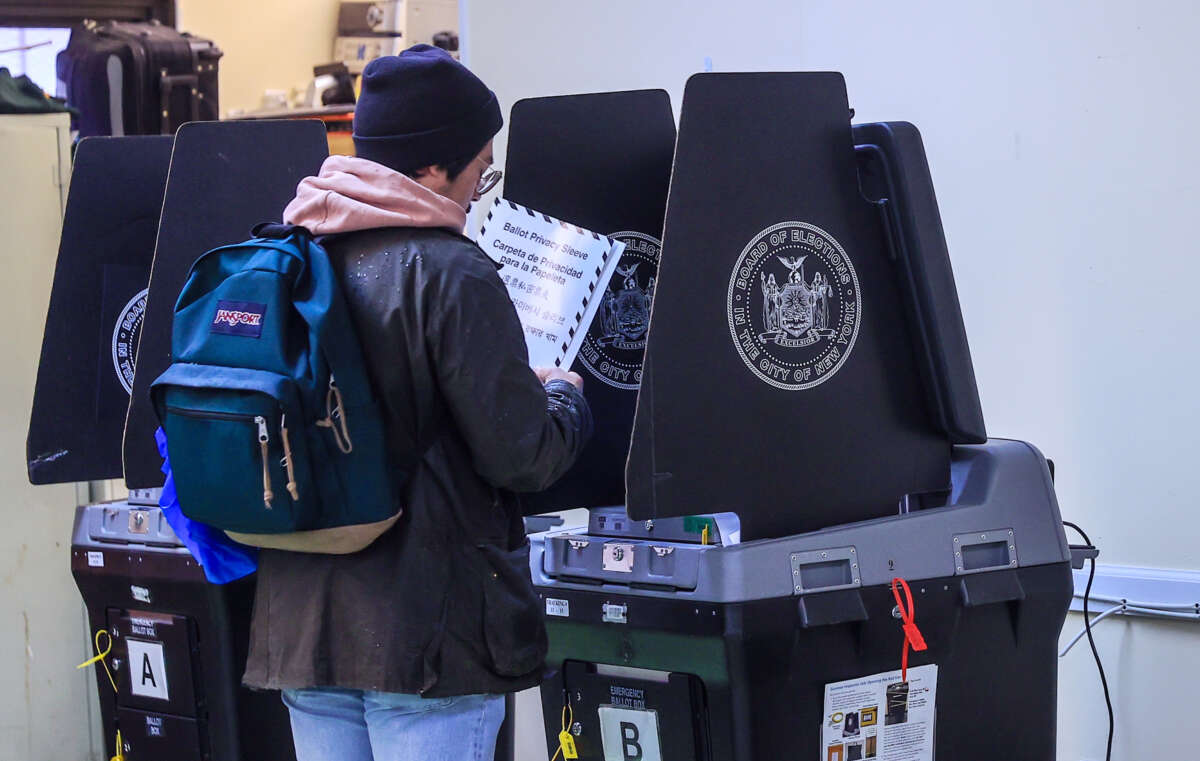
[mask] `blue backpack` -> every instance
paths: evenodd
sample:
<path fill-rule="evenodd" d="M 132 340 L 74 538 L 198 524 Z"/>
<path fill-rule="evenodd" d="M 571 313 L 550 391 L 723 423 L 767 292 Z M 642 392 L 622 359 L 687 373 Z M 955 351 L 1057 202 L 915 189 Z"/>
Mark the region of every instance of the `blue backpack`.
<path fill-rule="evenodd" d="M 166 437 L 179 502 L 186 517 L 222 530 L 239 542 L 256 546 L 307 552 L 344 553 L 360 550 L 393 525 L 402 513 L 397 489 L 407 474 L 396 473 L 387 449 L 382 416 L 369 384 L 361 351 L 338 279 L 326 252 L 304 228 L 261 224 L 249 241 L 208 251 L 195 262 L 175 306 L 172 339 L 172 365 L 152 383 L 151 396 Z"/>

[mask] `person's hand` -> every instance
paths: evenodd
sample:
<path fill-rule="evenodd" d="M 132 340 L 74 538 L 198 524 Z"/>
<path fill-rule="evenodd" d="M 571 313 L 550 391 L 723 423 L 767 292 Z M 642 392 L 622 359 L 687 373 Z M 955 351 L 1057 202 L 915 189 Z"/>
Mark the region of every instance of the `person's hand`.
<path fill-rule="evenodd" d="M 564 380 L 572 384 L 579 390 L 583 390 L 583 380 L 581 376 L 574 372 L 566 372 L 559 368 L 555 367 L 535 367 L 533 370 L 541 383 L 544 385 L 552 380 Z"/>

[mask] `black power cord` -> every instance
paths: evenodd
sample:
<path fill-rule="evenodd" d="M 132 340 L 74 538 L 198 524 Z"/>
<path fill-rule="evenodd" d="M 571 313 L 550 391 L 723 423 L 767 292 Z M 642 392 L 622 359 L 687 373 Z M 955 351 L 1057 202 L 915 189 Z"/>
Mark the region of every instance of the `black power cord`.
<path fill-rule="evenodd" d="M 1096 569 L 1095 553 L 1088 558 L 1091 564 L 1087 584 L 1083 598 L 1083 614 L 1085 618 L 1085 628 L 1090 647 L 1096 663 L 1102 685 L 1108 713 L 1108 733 L 1107 738 L 1106 761 L 1111 761 L 1113 739 L 1114 733 L 1114 715 L 1109 688 L 1104 668 L 1093 637 L 1089 607 L 1089 600 Z M 1088 546 L 1084 549 L 1093 551 L 1096 549 L 1087 535 L 1078 525 L 1068 521 L 1063 521 L 1063 525 L 1071 528 L 1080 534 Z"/>

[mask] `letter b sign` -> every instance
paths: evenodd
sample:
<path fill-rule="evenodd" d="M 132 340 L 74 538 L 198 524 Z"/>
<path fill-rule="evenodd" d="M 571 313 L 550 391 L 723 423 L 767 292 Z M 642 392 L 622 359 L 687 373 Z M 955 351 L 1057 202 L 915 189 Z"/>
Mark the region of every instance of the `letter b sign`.
<path fill-rule="evenodd" d="M 620 722 L 620 728 L 622 745 L 623 761 L 643 761 L 643 751 L 641 745 L 639 744 L 640 732 L 636 724 L 629 722 Z"/>
<path fill-rule="evenodd" d="M 604 761 L 662 761 L 657 711 L 647 709 L 632 709 L 607 705 L 598 706 L 601 728 L 601 737 L 604 754 Z"/>

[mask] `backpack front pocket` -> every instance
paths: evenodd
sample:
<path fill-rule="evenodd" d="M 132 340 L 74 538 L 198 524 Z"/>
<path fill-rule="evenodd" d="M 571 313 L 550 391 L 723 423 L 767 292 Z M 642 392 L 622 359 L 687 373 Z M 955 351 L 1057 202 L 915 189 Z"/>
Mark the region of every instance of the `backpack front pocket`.
<path fill-rule="evenodd" d="M 288 398 L 263 391 L 164 384 L 156 387 L 156 400 L 167 441 L 176 488 L 182 510 L 190 518 L 224 530 L 248 533 L 287 533 L 312 527 L 314 507 L 319 501 L 309 475 L 307 448 L 297 407 Z"/>

